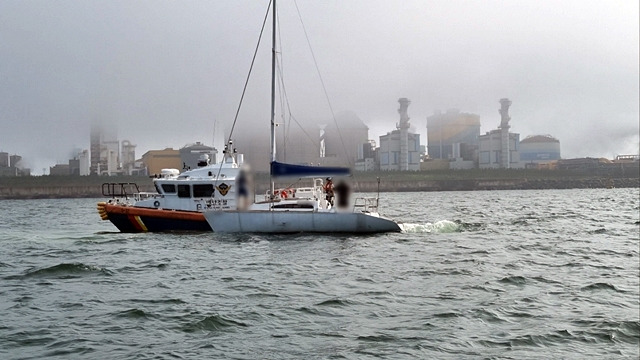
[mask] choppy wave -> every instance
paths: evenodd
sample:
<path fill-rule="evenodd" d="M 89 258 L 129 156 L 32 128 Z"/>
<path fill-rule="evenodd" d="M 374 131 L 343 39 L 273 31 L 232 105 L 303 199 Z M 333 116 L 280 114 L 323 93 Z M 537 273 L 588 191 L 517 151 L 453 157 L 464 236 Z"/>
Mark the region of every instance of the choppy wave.
<path fill-rule="evenodd" d="M 0 234 L 0 358 L 9 360 L 27 358 L 179 358 L 200 359 L 223 358 L 472 358 L 638 358 L 640 348 L 638 232 L 639 212 L 637 190 L 607 190 L 606 196 L 616 200 L 614 208 L 597 190 L 566 191 L 421 193 L 393 194 L 389 210 L 397 220 L 406 222 L 403 233 L 360 236 L 297 235 L 293 236 L 202 234 L 120 234 L 94 214 L 95 200 L 48 200 L 48 211 L 42 212 L 38 200 L 0 208 L 0 219 L 22 216 L 21 222 Z M 66 204 L 64 212 L 52 212 L 58 203 Z M 422 219 L 452 219 L 429 223 Z M 27 208 L 28 213 L 12 214 Z"/>
<path fill-rule="evenodd" d="M 600 282 L 592 284 L 582 287 L 582 290 L 588 291 L 603 290 L 609 290 L 617 292 L 626 292 L 623 290 L 619 289 L 615 286 L 613 284 L 607 283 Z"/>
<path fill-rule="evenodd" d="M 351 300 L 345 299 L 329 299 L 316 304 L 316 306 L 341 306 L 352 305 L 356 304 Z"/>
<path fill-rule="evenodd" d="M 509 276 L 503 278 L 498 281 L 501 283 L 515 285 L 522 285 L 526 284 L 527 280 L 525 277 L 521 276 Z"/>
<path fill-rule="evenodd" d="M 143 318 L 148 318 L 153 317 L 142 309 L 134 308 L 117 313 L 116 316 L 119 317 L 136 319 Z"/>
<path fill-rule="evenodd" d="M 23 275 L 17 276 L 10 276 L 9 279 L 20 278 L 51 278 L 64 279 L 82 277 L 80 276 L 94 275 L 111 276 L 114 274 L 108 269 L 90 265 L 86 265 L 82 263 L 63 263 L 52 266 L 28 270 Z"/>
<path fill-rule="evenodd" d="M 218 314 L 208 316 L 203 319 L 190 323 L 189 323 L 182 327 L 182 330 L 186 332 L 207 331 L 214 331 L 227 330 L 231 328 L 240 327 L 247 327 L 248 325 L 242 322 L 235 320 L 229 318 Z"/>

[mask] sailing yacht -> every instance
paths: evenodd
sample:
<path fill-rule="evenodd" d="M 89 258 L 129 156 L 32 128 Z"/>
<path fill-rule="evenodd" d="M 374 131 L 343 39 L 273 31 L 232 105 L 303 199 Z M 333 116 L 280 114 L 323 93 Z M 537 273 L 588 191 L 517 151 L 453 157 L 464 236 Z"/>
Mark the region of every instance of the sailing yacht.
<path fill-rule="evenodd" d="M 244 205 L 240 201 L 236 210 L 220 209 L 204 210 L 205 219 L 215 232 L 228 233 L 369 233 L 400 232 L 401 228 L 396 222 L 378 214 L 378 198 L 364 198 L 350 199 L 350 191 L 346 190 L 337 192 L 335 202 L 329 197 L 325 196 L 324 178 L 349 175 L 351 171 L 347 168 L 294 165 L 276 161 L 275 87 L 276 77 L 276 26 L 277 20 L 276 1 L 272 0 L 272 75 L 271 80 L 270 187 L 263 200 Z M 312 185 L 305 187 L 275 189 L 274 179 L 291 178 L 311 179 Z"/>

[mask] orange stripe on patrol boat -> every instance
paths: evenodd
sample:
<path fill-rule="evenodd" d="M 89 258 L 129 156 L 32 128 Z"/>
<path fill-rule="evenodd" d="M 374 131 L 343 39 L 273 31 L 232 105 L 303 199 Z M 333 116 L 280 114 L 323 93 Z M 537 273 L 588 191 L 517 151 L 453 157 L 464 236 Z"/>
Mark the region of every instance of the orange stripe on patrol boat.
<path fill-rule="evenodd" d="M 177 220 L 198 221 L 206 222 L 206 220 L 202 212 L 192 211 L 173 210 L 163 209 L 145 208 L 121 205 L 105 204 L 104 209 L 107 214 L 121 214 L 138 217 L 151 217 Z M 141 231 L 143 226 L 144 226 L 144 231 L 147 231 L 141 220 L 140 221 L 133 219 L 132 222 L 135 220 L 134 226 L 141 226 Z"/>

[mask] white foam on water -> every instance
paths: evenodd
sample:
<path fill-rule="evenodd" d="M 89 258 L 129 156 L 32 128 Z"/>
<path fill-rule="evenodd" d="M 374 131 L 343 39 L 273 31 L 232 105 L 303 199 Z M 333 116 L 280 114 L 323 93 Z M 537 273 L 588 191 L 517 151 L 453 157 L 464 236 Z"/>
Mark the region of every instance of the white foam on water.
<path fill-rule="evenodd" d="M 434 223 L 416 224 L 412 224 L 408 223 L 400 224 L 403 232 L 408 233 L 447 233 L 456 232 L 460 230 L 460 225 L 454 222 L 447 220 L 442 220 Z"/>

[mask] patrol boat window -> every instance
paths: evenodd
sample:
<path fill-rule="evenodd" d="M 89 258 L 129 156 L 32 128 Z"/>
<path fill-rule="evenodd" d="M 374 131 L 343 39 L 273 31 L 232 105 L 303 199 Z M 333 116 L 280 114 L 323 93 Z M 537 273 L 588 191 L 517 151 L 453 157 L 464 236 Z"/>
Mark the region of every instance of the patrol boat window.
<path fill-rule="evenodd" d="M 175 193 L 176 191 L 176 189 L 175 184 L 162 184 L 162 188 L 165 194 L 166 193 Z"/>
<path fill-rule="evenodd" d="M 177 187 L 178 191 L 178 197 L 184 198 L 188 198 L 191 197 L 190 185 L 179 184 Z"/>
<path fill-rule="evenodd" d="M 211 184 L 194 184 L 193 187 L 193 197 L 197 198 L 202 197 L 211 197 L 214 193 L 214 186 Z"/>

